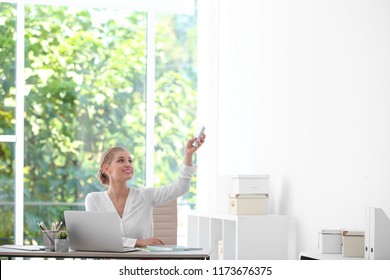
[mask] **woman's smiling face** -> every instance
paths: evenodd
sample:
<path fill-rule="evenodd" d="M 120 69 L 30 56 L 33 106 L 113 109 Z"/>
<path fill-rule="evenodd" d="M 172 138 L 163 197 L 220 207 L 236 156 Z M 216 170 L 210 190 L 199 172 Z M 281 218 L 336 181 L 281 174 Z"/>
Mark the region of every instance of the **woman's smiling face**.
<path fill-rule="evenodd" d="M 133 165 L 133 161 L 131 156 L 128 152 L 124 151 L 118 151 L 109 165 L 105 165 L 104 168 L 105 173 L 110 177 L 110 181 L 121 181 L 125 180 L 126 181 L 132 179 L 134 172 Z"/>

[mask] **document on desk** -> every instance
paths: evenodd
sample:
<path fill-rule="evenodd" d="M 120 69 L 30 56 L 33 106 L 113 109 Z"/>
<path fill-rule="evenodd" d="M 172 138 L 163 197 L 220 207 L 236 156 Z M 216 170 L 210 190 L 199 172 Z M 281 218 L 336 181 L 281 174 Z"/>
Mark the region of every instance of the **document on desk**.
<path fill-rule="evenodd" d="M 1 246 L 0 247 L 0 248 L 11 249 L 17 250 L 32 251 L 40 251 L 44 250 L 44 246 L 26 245 L 20 245 L 6 244 Z"/>
<path fill-rule="evenodd" d="M 156 252 L 161 252 L 178 251 L 189 251 L 202 250 L 202 248 L 197 248 L 182 246 L 176 246 L 167 245 L 163 246 L 146 246 L 145 251 Z"/>

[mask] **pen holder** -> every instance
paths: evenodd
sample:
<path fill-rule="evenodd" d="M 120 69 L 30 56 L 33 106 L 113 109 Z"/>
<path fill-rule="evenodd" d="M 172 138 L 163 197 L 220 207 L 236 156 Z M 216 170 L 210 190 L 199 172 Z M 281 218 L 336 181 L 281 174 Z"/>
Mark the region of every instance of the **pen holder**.
<path fill-rule="evenodd" d="M 58 233 L 58 231 L 52 230 L 48 230 L 46 231 L 42 231 L 43 235 L 43 239 L 44 247 L 45 251 L 55 251 L 55 244 L 54 239 L 55 241 L 56 236 Z"/>

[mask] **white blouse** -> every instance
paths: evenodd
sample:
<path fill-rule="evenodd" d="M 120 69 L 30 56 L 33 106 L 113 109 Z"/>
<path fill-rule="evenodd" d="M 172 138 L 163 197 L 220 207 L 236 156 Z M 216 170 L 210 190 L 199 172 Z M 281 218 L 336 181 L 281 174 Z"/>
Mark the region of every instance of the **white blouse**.
<path fill-rule="evenodd" d="M 189 191 L 192 176 L 196 171 L 196 167 L 191 167 L 184 164 L 178 179 L 175 183 L 158 188 L 131 188 L 127 198 L 122 218 L 118 214 L 121 224 L 123 245 L 127 247 L 134 247 L 137 239 L 146 239 L 153 236 L 153 207 L 164 204 L 183 195 Z M 86 197 L 85 202 L 86 211 L 98 211 L 117 212 L 111 200 L 108 195 L 107 191 L 89 193 Z"/>

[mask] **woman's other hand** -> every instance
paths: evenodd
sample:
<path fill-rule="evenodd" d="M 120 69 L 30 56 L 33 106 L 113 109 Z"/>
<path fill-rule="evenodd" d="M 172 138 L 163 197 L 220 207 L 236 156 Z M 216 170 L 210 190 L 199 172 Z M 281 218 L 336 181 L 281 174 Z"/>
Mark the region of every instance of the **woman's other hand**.
<path fill-rule="evenodd" d="M 165 243 L 161 240 L 158 238 L 154 237 L 150 237 L 150 238 L 142 240 L 137 240 L 135 246 L 138 247 L 144 247 L 154 245 L 165 245 Z"/>

